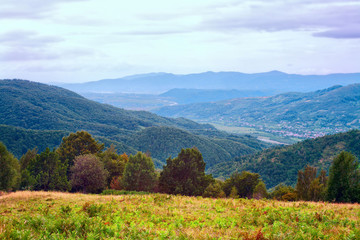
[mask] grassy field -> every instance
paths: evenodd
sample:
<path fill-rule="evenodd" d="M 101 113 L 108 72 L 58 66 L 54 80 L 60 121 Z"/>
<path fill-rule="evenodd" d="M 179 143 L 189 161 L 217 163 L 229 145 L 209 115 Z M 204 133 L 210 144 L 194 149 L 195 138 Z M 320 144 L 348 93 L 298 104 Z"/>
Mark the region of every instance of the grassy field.
<path fill-rule="evenodd" d="M 109 196 L 46 192 L 35 192 L 24 191 L 4 195 L 0 197 L 0 239 L 255 239 L 259 240 L 264 239 L 360 239 L 360 204 L 337 204 L 302 202 L 284 202 L 268 200 L 226 199 L 215 199 L 196 197 L 173 196 L 160 194 Z"/>

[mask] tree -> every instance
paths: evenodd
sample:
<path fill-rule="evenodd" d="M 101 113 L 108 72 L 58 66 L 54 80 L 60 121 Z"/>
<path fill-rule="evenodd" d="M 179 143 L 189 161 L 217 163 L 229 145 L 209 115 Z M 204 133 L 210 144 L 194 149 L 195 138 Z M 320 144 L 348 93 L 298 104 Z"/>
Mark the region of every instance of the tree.
<path fill-rule="evenodd" d="M 6 147 L 1 141 L 0 143 L 0 190 L 2 190 L 9 191 L 18 189 L 20 181 L 20 168 L 18 160 L 9 152 L 8 152 Z"/>
<path fill-rule="evenodd" d="M 300 170 L 298 172 L 298 178 L 296 186 L 296 190 L 298 198 L 302 200 L 309 201 L 310 199 L 309 194 L 310 196 L 310 191 L 309 191 L 311 183 L 315 180 L 317 173 L 317 169 L 316 167 L 306 166 L 305 170 L 304 171 Z"/>
<path fill-rule="evenodd" d="M 257 185 L 261 182 L 260 175 L 256 173 L 246 172 L 248 171 L 244 171 L 240 174 L 236 172 L 234 173 L 233 173 L 231 177 L 225 181 L 224 186 L 224 192 L 225 192 L 227 196 L 229 196 L 233 187 L 235 187 L 238 193 L 239 197 L 243 198 L 247 197 L 248 198 L 252 198 L 253 196 L 254 190 Z"/>
<path fill-rule="evenodd" d="M 280 183 L 282 184 L 278 184 L 270 194 L 270 197 L 273 199 L 288 201 L 294 201 L 297 199 L 297 195 L 295 190 L 293 187 L 285 185 L 286 184 Z"/>
<path fill-rule="evenodd" d="M 201 196 L 204 192 L 207 187 L 213 180 L 212 175 L 205 175 L 205 163 L 203 159 L 202 155 L 198 149 L 194 148 L 182 149 L 176 158 L 173 159 L 169 158 L 167 160 L 167 164 L 163 168 L 163 170 L 160 175 L 159 183 L 160 191 L 171 194 L 178 194 L 192 196 Z"/>
<path fill-rule="evenodd" d="M 67 165 L 64 163 L 60 163 L 59 156 L 55 150 L 51 151 L 48 147 L 43 153 L 37 154 L 35 158 L 31 158 L 26 170 L 27 170 L 29 174 L 28 187 L 35 190 L 41 190 L 50 191 L 55 190 L 66 191 L 70 190 L 70 187 L 66 173 Z"/>
<path fill-rule="evenodd" d="M 326 176 L 326 171 L 322 170 L 317 178 L 317 169 L 316 167 L 306 166 L 305 170 L 304 171 L 300 170 L 298 172 L 298 178 L 297 182 L 296 187 L 297 198 L 300 200 L 311 201 L 317 201 L 324 200 L 324 192 L 326 188 L 327 177 Z"/>
<path fill-rule="evenodd" d="M 355 156 L 348 152 L 343 151 L 335 158 L 330 168 L 329 172 L 329 176 L 326 199 L 329 201 L 342 202 L 360 202 L 360 176 L 359 163 Z"/>
<path fill-rule="evenodd" d="M 156 176 L 154 164 L 151 158 L 142 152 L 139 152 L 135 155 L 130 155 L 129 159 L 125 167 L 125 168 L 122 180 L 123 185 L 126 190 L 145 191 L 153 191 L 154 186 L 156 181 Z"/>
<path fill-rule="evenodd" d="M 104 167 L 104 165 L 96 156 L 91 154 L 83 155 L 75 157 L 74 164 L 71 168 L 71 180 L 70 180 L 72 188 L 76 191 L 81 191 L 85 193 L 99 193 L 104 189 L 106 185 L 106 181 L 108 174 Z"/>
<path fill-rule="evenodd" d="M 36 158 L 37 154 L 37 149 L 35 148 L 31 150 L 29 150 L 21 157 L 19 161 L 20 165 L 21 180 L 20 185 L 20 189 L 27 189 L 34 184 L 31 180 L 30 172 L 29 171 L 28 166 L 32 159 Z"/>
<path fill-rule="evenodd" d="M 265 183 L 263 181 L 259 181 L 259 183 L 255 186 L 253 194 L 253 198 L 258 199 L 266 198 L 268 195 Z"/>
<path fill-rule="evenodd" d="M 84 131 L 79 131 L 75 133 L 70 133 L 69 136 L 63 138 L 61 143 L 57 151 L 59 155 L 61 162 L 67 163 L 69 168 L 68 171 L 68 176 L 70 173 L 69 169 L 74 165 L 74 161 L 75 157 L 82 155 L 89 154 L 96 154 L 101 152 L 104 148 L 104 144 L 98 143 L 88 132 Z"/>
<path fill-rule="evenodd" d="M 215 181 L 207 186 L 207 187 L 204 191 L 203 195 L 201 196 L 205 197 L 218 198 L 222 198 L 226 197 L 226 195 L 222 189 L 222 183 L 219 181 Z"/>
<path fill-rule="evenodd" d="M 125 153 L 121 155 L 117 155 L 115 147 L 112 143 L 109 149 L 108 147 L 104 152 L 98 154 L 98 155 L 100 159 L 103 163 L 105 168 L 109 173 L 107 180 L 107 185 L 110 186 L 111 181 L 115 181 L 123 176 L 123 171 L 124 173 L 125 166 L 128 161 L 128 157 Z"/>

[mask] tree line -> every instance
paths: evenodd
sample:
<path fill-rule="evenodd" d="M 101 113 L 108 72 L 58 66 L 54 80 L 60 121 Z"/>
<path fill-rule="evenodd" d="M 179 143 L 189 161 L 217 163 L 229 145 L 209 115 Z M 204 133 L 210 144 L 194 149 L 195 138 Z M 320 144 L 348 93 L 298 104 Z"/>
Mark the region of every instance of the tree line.
<path fill-rule="evenodd" d="M 303 170 L 298 171 L 297 183 L 295 187 L 279 184 L 269 193 L 259 174 L 245 171 L 240 173 L 236 172 L 224 181 L 220 181 L 205 173 L 205 163 L 199 150 L 195 148 L 182 149 L 177 157 L 167 159 L 162 171 L 157 171 L 149 153 L 138 152 L 134 155 L 119 154 L 113 145 L 104 150 L 104 145 L 95 140 L 88 132 L 80 131 L 63 138 L 59 147 L 51 150 L 49 148 L 38 154 L 36 149 L 28 150 L 18 161 L 6 148 L 0 141 L 0 190 L 5 191 L 26 190 L 67 191 L 89 193 L 99 193 L 106 189 L 154 192 L 192 196 L 198 196 L 219 198 L 223 197 L 244 198 L 270 198 L 288 201 L 302 200 L 309 201 L 360 202 L 360 172 L 359 163 L 355 156 L 347 152 L 340 153 L 334 160 L 330 168 L 329 177 L 323 170 L 318 173 L 318 169 L 309 165 Z"/>

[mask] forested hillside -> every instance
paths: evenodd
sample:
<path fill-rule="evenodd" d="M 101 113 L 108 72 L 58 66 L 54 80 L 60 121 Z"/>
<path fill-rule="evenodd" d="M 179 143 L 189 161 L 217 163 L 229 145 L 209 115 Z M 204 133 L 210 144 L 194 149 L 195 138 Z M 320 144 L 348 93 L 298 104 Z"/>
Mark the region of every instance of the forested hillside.
<path fill-rule="evenodd" d="M 36 148 L 40 152 L 44 151 L 47 147 L 51 149 L 58 147 L 61 142 L 62 138 L 69 135 L 70 131 L 56 130 L 37 130 L 27 129 L 6 125 L 0 125 L 0 141 L 4 143 L 7 147 L 10 152 L 13 153 L 16 158 L 20 159 L 22 155 L 26 153 L 27 150 Z M 111 140 L 104 137 L 97 136 L 96 139 L 103 143 L 107 146 L 114 145 L 119 152 L 124 152 L 133 154 L 136 153 L 136 150 L 128 146 L 123 144 L 116 141 Z"/>
<path fill-rule="evenodd" d="M 346 151 L 350 152 L 356 156 L 360 156 L 360 130 L 353 130 L 348 132 L 330 135 L 314 139 L 309 139 L 289 146 L 272 148 L 253 154 L 237 158 L 233 161 L 218 164 L 208 170 L 216 177 L 227 178 L 235 171 L 241 172 L 245 170 L 259 173 L 262 177 L 268 188 L 273 187 L 280 183 L 284 183 L 290 185 L 295 185 L 297 178 L 297 173 L 307 165 L 318 167 L 320 169 L 328 170 L 335 156 L 342 151 Z"/>
<path fill-rule="evenodd" d="M 184 117 L 205 122 L 210 122 L 217 123 L 229 126 L 247 127 L 283 136 L 290 136 L 300 138 L 316 137 L 328 134 L 345 131 L 355 128 L 360 128 L 360 83 L 346 86 L 336 86 L 326 89 L 308 93 L 298 93 L 292 92 L 269 97 L 247 98 L 242 98 L 212 103 L 203 103 L 166 107 L 160 109 L 154 112 L 163 116 L 172 117 Z"/>
<path fill-rule="evenodd" d="M 193 147 L 196 142 L 190 139 L 202 137 L 206 143 L 199 147 L 205 156 L 209 167 L 212 164 L 231 160 L 230 156 L 243 152 L 256 151 L 268 146 L 252 137 L 226 139 L 231 136 L 218 131 L 212 126 L 207 124 L 199 124 L 183 118 L 174 119 L 161 117 L 151 113 L 142 111 L 129 111 L 91 101 L 75 93 L 61 88 L 23 80 L 0 80 L 0 124 L 34 130 L 55 130 L 67 132 L 75 132 L 79 130 L 86 130 L 98 139 L 103 138 L 102 142 L 117 142 L 120 151 L 133 152 L 147 147 L 136 141 L 139 136 L 157 142 L 161 142 L 161 148 L 148 148 L 154 158 L 161 162 L 165 162 L 165 158 L 178 151 L 182 147 Z M 36 134 L 44 136 L 49 133 L 43 133 L 31 131 L 20 131 L 26 139 L 32 139 L 32 141 L 25 141 L 20 137 L 6 140 L 11 150 L 19 154 L 24 152 L 25 148 L 32 148 L 32 146 L 40 146 L 45 143 L 37 143 L 40 139 L 45 140 L 45 138 L 36 139 Z M 28 144 L 21 146 L 21 150 L 11 148 L 16 140 Z M 182 143 L 175 151 L 172 139 L 176 139 Z M 163 131 L 146 131 L 150 127 L 157 127 L 158 130 L 165 126 Z M 59 132 L 59 139 L 52 138 L 51 146 L 62 140 Z M 212 156 L 212 151 L 225 153 L 217 156 Z M 178 134 L 179 130 L 187 137 L 182 139 Z M 0 135 L 0 140 L 5 137 L 10 135 Z M 167 135 L 166 141 L 161 139 Z M 163 134 L 164 130 L 168 134 Z"/>

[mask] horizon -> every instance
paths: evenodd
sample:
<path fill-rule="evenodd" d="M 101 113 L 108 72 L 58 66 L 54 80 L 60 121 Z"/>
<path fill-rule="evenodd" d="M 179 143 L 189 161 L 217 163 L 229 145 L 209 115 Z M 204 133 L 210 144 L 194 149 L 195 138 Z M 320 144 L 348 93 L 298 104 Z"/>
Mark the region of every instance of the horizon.
<path fill-rule="evenodd" d="M 49 1 L 28 0 L 23 2 L 4 0 L 0 8 L 0 21 L 3 27 L 0 31 L 0 79 L 24 79 L 45 83 L 79 83 L 118 78 L 141 74 L 163 72 L 184 75 L 211 71 L 218 72 L 264 73 L 276 70 L 290 74 L 311 75 L 324 75 L 340 73 L 359 73 L 360 51 L 360 3 L 352 0 L 312 0 L 268 1 L 200 0 L 195 2 L 188 0 L 177 2 L 155 0 L 150 2 L 139 0 L 123 3 L 113 0 L 103 2 L 96 0 L 71 0 Z"/>
<path fill-rule="evenodd" d="M 133 79 L 127 79 L 125 78 L 137 76 L 155 75 L 166 74 L 179 76 L 196 75 L 208 73 L 236 73 L 248 75 L 256 74 L 260 74 L 277 73 L 289 75 L 308 76 L 327 76 L 331 75 L 354 74 L 360 74 L 360 72 L 351 72 L 347 73 L 337 72 L 325 74 L 303 74 L 289 73 L 281 71 L 275 70 L 271 70 L 273 71 L 261 72 L 251 72 L 251 73 L 232 71 L 209 71 L 177 74 L 169 72 L 153 72 L 141 73 L 125 75 L 120 77 L 107 78 L 99 79 L 91 81 L 73 82 L 61 82 L 43 81 L 39 81 L 30 79 L 16 78 L 1 78 L 0 80 L 22 80 L 41 83 L 52 85 L 57 85 L 80 84 L 87 83 L 110 80 L 118 80 L 122 79 L 131 81 Z M 360 84 L 360 83 L 351 83 L 348 85 L 355 84 Z"/>

